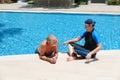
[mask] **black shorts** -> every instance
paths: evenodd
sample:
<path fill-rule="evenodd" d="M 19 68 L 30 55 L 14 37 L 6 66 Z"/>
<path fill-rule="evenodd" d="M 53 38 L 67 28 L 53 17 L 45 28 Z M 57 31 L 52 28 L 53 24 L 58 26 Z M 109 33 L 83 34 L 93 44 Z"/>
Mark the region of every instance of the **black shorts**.
<path fill-rule="evenodd" d="M 87 54 L 91 51 L 87 49 L 85 49 L 85 47 L 75 43 L 70 43 L 71 47 L 72 45 L 74 49 L 74 51 L 78 53 L 78 55 L 81 55 L 83 57 L 87 56 Z M 92 58 L 95 58 L 96 56 L 96 54 L 94 54 L 93 53 Z"/>

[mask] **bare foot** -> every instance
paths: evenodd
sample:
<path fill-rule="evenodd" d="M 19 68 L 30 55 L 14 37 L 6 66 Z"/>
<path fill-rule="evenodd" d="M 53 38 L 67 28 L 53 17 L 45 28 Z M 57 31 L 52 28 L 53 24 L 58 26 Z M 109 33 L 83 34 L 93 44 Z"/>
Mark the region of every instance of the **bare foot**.
<path fill-rule="evenodd" d="M 76 59 L 73 57 L 69 57 L 68 56 L 67 61 L 71 61 Z"/>

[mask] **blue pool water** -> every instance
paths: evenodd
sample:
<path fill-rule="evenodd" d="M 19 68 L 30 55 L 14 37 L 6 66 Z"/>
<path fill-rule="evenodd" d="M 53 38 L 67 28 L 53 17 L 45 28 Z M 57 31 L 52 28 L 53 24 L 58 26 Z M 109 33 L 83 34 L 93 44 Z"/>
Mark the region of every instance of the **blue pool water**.
<path fill-rule="evenodd" d="M 95 20 L 96 22 L 95 28 L 100 34 L 101 40 L 103 45 L 103 49 L 106 50 L 120 49 L 120 15 L 113 15 L 95 14 L 77 14 L 59 13 L 38 13 L 12 12 L 0 12 L 0 56 L 6 55 L 25 54 L 27 53 L 32 54 L 36 51 L 35 50 L 44 39 L 46 39 L 47 35 L 49 34 L 53 34 L 58 38 L 59 44 L 59 51 L 62 52 L 67 52 L 67 46 L 62 46 L 62 42 L 66 41 L 66 40 L 75 38 L 79 36 L 84 30 L 85 32 L 84 25 L 84 21 L 89 18 L 91 18 Z M 84 42 L 84 40 L 83 40 L 78 44 L 83 44 Z"/>

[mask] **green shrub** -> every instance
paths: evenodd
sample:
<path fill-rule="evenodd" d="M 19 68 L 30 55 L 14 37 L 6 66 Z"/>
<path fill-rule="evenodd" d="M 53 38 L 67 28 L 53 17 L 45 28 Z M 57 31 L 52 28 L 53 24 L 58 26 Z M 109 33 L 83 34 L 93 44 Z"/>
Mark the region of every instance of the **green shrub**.
<path fill-rule="evenodd" d="M 19 0 L 12 0 L 10 1 L 16 2 Z"/>
<path fill-rule="evenodd" d="M 80 4 L 82 5 L 86 5 L 88 1 L 89 0 L 80 0 Z"/>
<path fill-rule="evenodd" d="M 108 5 L 120 5 L 120 0 L 108 0 Z"/>
<path fill-rule="evenodd" d="M 82 5 L 86 5 L 88 1 L 89 0 L 75 0 L 75 2 L 78 6 L 79 4 Z"/>
<path fill-rule="evenodd" d="M 28 2 L 28 4 L 34 4 L 34 1 L 30 0 Z"/>

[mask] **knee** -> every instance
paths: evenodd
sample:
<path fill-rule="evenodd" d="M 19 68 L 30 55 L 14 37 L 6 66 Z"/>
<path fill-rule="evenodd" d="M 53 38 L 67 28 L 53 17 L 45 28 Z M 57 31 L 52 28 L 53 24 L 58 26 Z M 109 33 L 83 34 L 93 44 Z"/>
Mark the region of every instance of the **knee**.
<path fill-rule="evenodd" d="M 70 44 L 68 44 L 68 48 L 70 49 L 74 49 L 74 47 Z"/>
<path fill-rule="evenodd" d="M 68 47 L 72 47 L 72 45 L 70 44 L 68 44 Z"/>
<path fill-rule="evenodd" d="M 72 45 L 68 44 L 68 47 Z"/>

